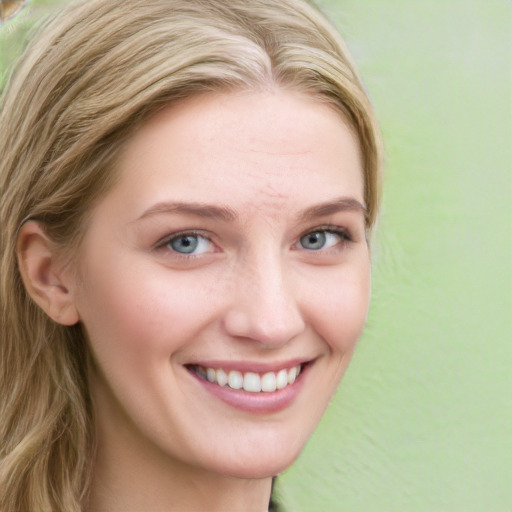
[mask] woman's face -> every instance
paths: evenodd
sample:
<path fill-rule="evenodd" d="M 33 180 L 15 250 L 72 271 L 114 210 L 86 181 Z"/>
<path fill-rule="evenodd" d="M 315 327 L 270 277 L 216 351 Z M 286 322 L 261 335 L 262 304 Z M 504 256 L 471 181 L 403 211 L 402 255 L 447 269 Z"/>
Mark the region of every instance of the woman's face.
<path fill-rule="evenodd" d="M 84 238 L 77 280 L 74 287 L 75 304 L 87 333 L 95 365 L 91 372 L 91 389 L 96 411 L 100 442 L 172 463 L 239 477 L 259 477 L 277 474 L 294 460 L 319 421 L 348 364 L 367 315 L 370 284 L 369 250 L 365 238 L 362 167 L 356 137 L 337 112 L 305 95 L 277 89 L 270 92 L 208 94 L 183 101 L 157 114 L 131 138 L 120 160 L 120 181 L 93 209 Z"/>

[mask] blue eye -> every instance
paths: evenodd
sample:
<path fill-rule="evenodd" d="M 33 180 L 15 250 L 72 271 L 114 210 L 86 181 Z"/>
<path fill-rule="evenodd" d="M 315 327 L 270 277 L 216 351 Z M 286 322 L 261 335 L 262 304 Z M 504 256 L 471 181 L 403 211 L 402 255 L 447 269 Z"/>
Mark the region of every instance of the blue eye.
<path fill-rule="evenodd" d="M 308 233 L 300 238 L 300 244 L 304 249 L 312 251 L 316 251 L 332 247 L 336 245 L 344 238 L 343 234 L 325 230 L 319 230 Z"/>
<path fill-rule="evenodd" d="M 178 253 L 187 255 L 194 254 L 201 254 L 209 251 L 211 243 L 209 240 L 202 236 L 195 234 L 186 233 L 177 236 L 169 240 L 166 245 L 174 251 Z"/>

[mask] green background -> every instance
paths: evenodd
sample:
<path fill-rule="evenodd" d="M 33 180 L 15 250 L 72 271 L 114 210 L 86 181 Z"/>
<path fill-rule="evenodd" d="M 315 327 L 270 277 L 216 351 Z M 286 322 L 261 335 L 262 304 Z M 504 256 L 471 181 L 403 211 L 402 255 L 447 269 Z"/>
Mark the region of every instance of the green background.
<path fill-rule="evenodd" d="M 326 416 L 296 464 L 280 478 L 278 490 L 288 512 L 512 512 L 512 54 L 512 2 L 505 0 L 323 0 L 321 4 L 343 34 L 358 64 L 381 123 L 386 146 L 386 174 L 383 210 L 374 247 L 373 301 L 368 324 L 352 364 Z M 61 0 L 33 0 L 21 14 L 0 28 L 0 67 L 16 58 L 25 29 Z"/>

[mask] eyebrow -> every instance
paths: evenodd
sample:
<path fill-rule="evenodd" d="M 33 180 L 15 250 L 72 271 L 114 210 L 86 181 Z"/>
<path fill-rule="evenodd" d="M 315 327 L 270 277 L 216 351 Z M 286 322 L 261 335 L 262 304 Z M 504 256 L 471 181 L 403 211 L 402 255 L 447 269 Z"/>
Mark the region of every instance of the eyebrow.
<path fill-rule="evenodd" d="M 160 202 L 147 209 L 137 220 L 143 219 L 158 214 L 182 214 L 191 215 L 204 218 L 209 218 L 228 222 L 233 221 L 238 217 L 235 211 L 228 207 L 221 207 L 204 203 L 196 202 Z"/>
<path fill-rule="evenodd" d="M 139 220 L 159 214 L 182 214 L 228 222 L 233 222 L 239 217 L 236 211 L 226 206 L 219 206 L 198 202 L 168 202 L 167 201 L 157 203 L 145 211 L 137 220 Z M 367 210 L 364 204 L 353 198 L 347 197 L 342 197 L 337 199 L 318 204 L 308 208 L 299 215 L 299 221 L 303 222 L 345 211 L 359 212 L 366 216 Z"/>
<path fill-rule="evenodd" d="M 313 206 L 307 209 L 300 215 L 299 219 L 302 221 L 308 221 L 319 217 L 323 217 L 337 213 L 347 211 L 361 213 L 366 217 L 367 213 L 367 210 L 364 204 L 354 198 L 346 197 L 342 197 L 332 201 L 330 201 Z"/>

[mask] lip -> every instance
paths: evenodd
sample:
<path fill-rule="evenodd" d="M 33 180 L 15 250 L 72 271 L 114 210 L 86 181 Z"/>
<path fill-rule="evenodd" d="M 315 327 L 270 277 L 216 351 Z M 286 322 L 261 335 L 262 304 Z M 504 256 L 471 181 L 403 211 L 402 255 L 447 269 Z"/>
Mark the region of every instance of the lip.
<path fill-rule="evenodd" d="M 269 393 L 255 393 L 233 389 L 227 386 L 222 387 L 217 384 L 212 383 L 200 376 L 189 367 L 185 367 L 189 375 L 204 389 L 218 399 L 230 406 L 243 411 L 260 415 L 276 413 L 290 406 L 299 393 L 313 363 L 311 360 L 307 361 L 297 359 L 284 363 L 270 364 L 239 362 L 201 362 L 200 366 L 225 369 L 225 371 L 238 370 L 243 372 L 248 371 L 263 373 L 270 371 L 275 371 L 285 368 L 287 369 L 302 364 L 302 371 L 293 383 L 282 389 Z"/>

